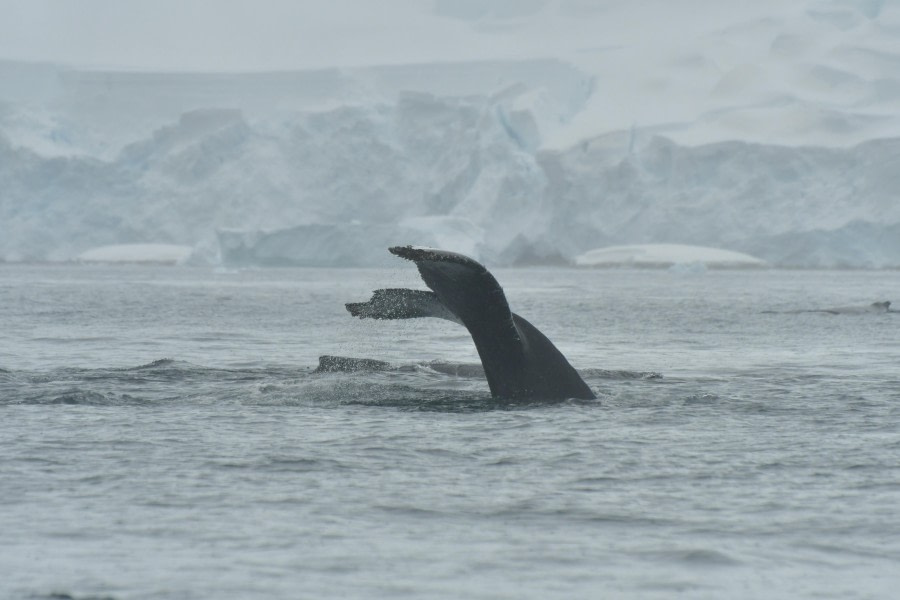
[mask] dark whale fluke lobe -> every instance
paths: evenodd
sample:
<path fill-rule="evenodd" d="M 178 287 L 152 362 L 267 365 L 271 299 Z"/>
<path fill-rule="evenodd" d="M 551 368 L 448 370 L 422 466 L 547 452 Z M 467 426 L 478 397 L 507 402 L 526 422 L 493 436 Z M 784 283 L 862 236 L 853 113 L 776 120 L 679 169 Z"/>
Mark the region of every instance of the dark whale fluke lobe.
<path fill-rule="evenodd" d="M 401 319 L 427 317 L 441 318 L 462 324 L 457 317 L 444 306 L 433 292 L 398 288 L 375 290 L 369 302 L 361 303 L 346 303 L 346 308 L 352 315 L 361 318 L 386 319 Z"/>
<path fill-rule="evenodd" d="M 432 292 L 401 289 L 384 289 L 375 291 L 370 302 L 346 304 L 346 308 L 355 317 L 381 319 L 399 319 L 423 317 L 437 317 L 461 323 L 470 332 L 480 357 L 491 392 L 494 397 L 510 399 L 596 399 L 595 395 L 558 349 L 539 330 L 517 314 L 511 312 L 502 288 L 493 276 L 483 265 L 464 255 L 436 249 L 404 246 L 389 248 L 390 252 L 415 263 L 422 278 Z"/>

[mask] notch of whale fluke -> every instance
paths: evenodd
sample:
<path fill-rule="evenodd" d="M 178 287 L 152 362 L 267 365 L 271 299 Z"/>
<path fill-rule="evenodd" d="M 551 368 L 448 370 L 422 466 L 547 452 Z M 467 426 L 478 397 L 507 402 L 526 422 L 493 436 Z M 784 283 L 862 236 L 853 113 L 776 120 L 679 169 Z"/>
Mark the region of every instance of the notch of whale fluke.
<path fill-rule="evenodd" d="M 494 397 L 508 399 L 595 399 L 593 392 L 563 355 L 544 334 L 522 317 L 511 312 L 502 287 L 483 265 L 464 255 L 432 248 L 409 246 L 389 247 L 392 254 L 414 262 L 423 280 L 431 290 L 377 289 L 368 302 L 346 304 L 346 309 L 358 318 L 397 319 L 424 317 L 444 318 L 464 325 L 472 337 L 481 360 L 487 382 Z"/>

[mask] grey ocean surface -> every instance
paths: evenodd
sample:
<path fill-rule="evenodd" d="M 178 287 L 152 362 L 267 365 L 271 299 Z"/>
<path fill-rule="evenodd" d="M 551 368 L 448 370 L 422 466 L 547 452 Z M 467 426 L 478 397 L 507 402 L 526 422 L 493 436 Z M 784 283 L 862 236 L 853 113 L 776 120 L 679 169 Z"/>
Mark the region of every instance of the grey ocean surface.
<path fill-rule="evenodd" d="M 900 577 L 900 314 L 828 314 L 791 311 L 900 299 L 900 272 L 714 271 L 682 274 L 663 271 L 530 269 L 494 271 L 514 309 L 544 331 L 583 373 L 600 400 L 513 404 L 491 400 L 483 378 L 442 374 L 429 361 L 478 362 L 466 330 L 443 321 L 371 322 L 352 319 L 342 307 L 380 287 L 423 287 L 411 264 L 392 270 L 279 269 L 237 272 L 128 266 L 0 266 L 0 599 L 490 598 L 897 598 Z M 382 359 L 404 368 L 376 373 L 313 373 L 320 353 Z"/>

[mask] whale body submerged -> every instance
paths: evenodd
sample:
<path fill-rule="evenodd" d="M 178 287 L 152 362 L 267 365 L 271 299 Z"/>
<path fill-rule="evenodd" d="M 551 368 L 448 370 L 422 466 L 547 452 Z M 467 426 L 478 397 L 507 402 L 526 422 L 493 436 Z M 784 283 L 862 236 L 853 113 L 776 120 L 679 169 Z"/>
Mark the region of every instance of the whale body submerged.
<path fill-rule="evenodd" d="M 502 288 L 492 274 L 480 263 L 461 254 L 430 248 L 406 246 L 389 248 L 390 253 L 414 262 L 430 291 L 392 288 L 375 290 L 369 302 L 345 304 L 352 316 L 375 319 L 442 318 L 465 326 L 471 335 L 477 349 L 492 396 L 507 399 L 596 399 L 594 393 L 568 361 L 546 336 L 524 318 L 511 312 Z"/>

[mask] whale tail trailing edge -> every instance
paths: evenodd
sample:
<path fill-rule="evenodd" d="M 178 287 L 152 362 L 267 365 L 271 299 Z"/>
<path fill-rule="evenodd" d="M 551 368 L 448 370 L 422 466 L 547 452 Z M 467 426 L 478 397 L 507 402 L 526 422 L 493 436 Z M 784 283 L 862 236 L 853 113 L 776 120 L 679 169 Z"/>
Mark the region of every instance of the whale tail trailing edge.
<path fill-rule="evenodd" d="M 347 304 L 346 308 L 353 315 L 361 318 L 396 319 L 423 317 L 436 317 L 458 322 L 465 326 L 471 335 L 482 362 L 487 380 L 493 396 L 504 398 L 565 398 L 594 399 L 595 395 L 557 348 L 536 328 L 523 318 L 511 312 L 502 288 L 494 277 L 483 265 L 461 254 L 434 249 L 407 246 L 389 248 L 391 253 L 414 262 L 423 280 L 432 291 L 397 289 L 377 289 L 368 302 Z"/>

